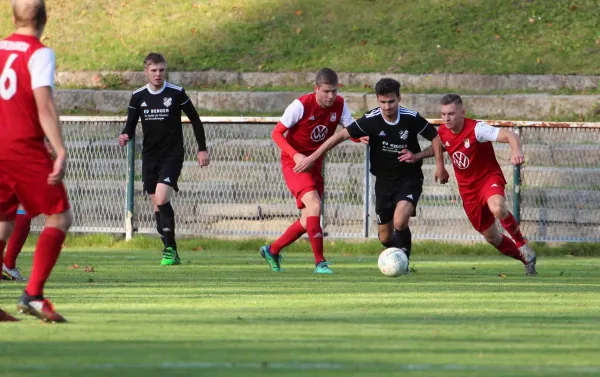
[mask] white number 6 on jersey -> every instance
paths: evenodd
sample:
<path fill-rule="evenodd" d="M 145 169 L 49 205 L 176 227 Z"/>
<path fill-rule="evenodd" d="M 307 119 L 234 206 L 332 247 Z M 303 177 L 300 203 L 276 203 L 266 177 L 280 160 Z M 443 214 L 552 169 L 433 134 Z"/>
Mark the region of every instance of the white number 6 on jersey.
<path fill-rule="evenodd" d="M 0 76 L 0 97 L 4 100 L 8 100 L 13 97 L 17 90 L 17 76 L 15 71 L 11 67 L 12 64 L 18 56 L 17 54 L 11 54 L 8 58 Z"/>

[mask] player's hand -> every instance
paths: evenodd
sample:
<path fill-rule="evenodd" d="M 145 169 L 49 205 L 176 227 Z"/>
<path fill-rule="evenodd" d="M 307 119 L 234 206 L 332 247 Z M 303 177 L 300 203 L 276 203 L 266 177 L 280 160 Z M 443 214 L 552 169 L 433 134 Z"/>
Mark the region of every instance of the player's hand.
<path fill-rule="evenodd" d="M 442 166 L 443 167 L 436 168 L 435 174 L 434 175 L 434 179 L 436 183 L 439 179 L 440 184 L 445 184 L 448 182 L 449 178 L 449 174 L 447 170 Z"/>
<path fill-rule="evenodd" d="M 129 141 L 129 136 L 126 134 L 120 134 L 118 137 L 118 141 L 120 146 L 125 146 Z"/>
<path fill-rule="evenodd" d="M 55 185 L 61 182 L 65 172 L 65 164 L 66 158 L 64 154 L 55 158 L 53 165 L 53 170 L 49 175 L 47 181 L 49 185 Z"/>
<path fill-rule="evenodd" d="M 310 157 L 306 157 L 300 154 L 296 154 L 294 157 L 296 164 L 294 168 L 294 172 L 297 173 L 305 172 L 310 170 L 314 164 L 314 160 Z M 303 157 L 298 159 L 295 158 L 299 155 Z"/>
<path fill-rule="evenodd" d="M 514 151 L 512 152 L 511 161 L 513 165 L 520 165 L 524 163 L 524 156 L 523 152 L 519 150 L 520 151 Z"/>
<path fill-rule="evenodd" d="M 297 164 L 301 161 L 308 157 L 300 153 L 296 153 L 293 157 L 294 162 Z"/>
<path fill-rule="evenodd" d="M 359 137 L 360 142 L 366 145 L 370 144 L 369 143 L 369 136 L 365 136 L 360 138 Z"/>
<path fill-rule="evenodd" d="M 414 163 L 420 160 L 415 155 L 410 151 L 408 149 L 404 149 L 399 152 L 399 155 L 398 160 L 401 162 Z"/>
<path fill-rule="evenodd" d="M 200 167 L 205 167 L 209 165 L 210 163 L 210 157 L 208 151 L 199 151 L 197 156 L 197 160 Z"/>

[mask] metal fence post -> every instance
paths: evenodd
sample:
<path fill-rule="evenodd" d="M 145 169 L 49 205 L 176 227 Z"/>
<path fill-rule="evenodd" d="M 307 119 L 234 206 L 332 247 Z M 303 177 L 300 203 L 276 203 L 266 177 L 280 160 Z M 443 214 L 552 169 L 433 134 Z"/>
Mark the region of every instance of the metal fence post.
<path fill-rule="evenodd" d="M 369 237 L 369 232 L 370 226 L 369 222 L 370 216 L 369 211 L 370 213 L 370 171 L 369 173 L 370 166 L 370 162 L 369 158 L 370 152 L 370 147 L 368 144 L 365 149 L 365 157 L 364 161 L 365 167 L 365 182 L 364 205 L 364 215 L 363 219 L 364 223 L 364 237 L 367 238 Z"/>
<path fill-rule="evenodd" d="M 521 192 L 521 165 L 514 165 L 513 168 L 513 214 L 517 222 L 520 223 L 520 214 L 521 202 L 520 198 Z M 520 136 L 521 132 L 521 127 L 515 127 L 514 132 Z"/>
<path fill-rule="evenodd" d="M 126 204 L 125 233 L 126 241 L 132 240 L 134 227 L 133 228 L 134 205 L 134 190 L 135 168 L 135 134 L 128 144 L 127 149 L 128 179 L 126 193 Z"/>

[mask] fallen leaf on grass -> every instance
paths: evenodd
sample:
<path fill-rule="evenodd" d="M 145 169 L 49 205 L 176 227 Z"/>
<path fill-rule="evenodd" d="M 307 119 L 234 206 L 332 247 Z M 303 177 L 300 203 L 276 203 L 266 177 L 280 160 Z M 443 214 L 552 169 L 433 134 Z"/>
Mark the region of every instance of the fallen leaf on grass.
<path fill-rule="evenodd" d="M 94 272 L 94 267 L 88 266 L 87 266 L 82 270 L 85 272 Z"/>
<path fill-rule="evenodd" d="M 69 269 L 79 269 L 79 265 L 78 264 L 74 264 L 70 266 L 69 265 Z"/>

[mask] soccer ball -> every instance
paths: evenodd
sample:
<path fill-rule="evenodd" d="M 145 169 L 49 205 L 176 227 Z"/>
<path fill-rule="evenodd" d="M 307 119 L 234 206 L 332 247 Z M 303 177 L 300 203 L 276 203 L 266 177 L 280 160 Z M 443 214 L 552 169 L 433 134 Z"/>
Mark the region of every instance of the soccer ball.
<path fill-rule="evenodd" d="M 404 249 L 396 248 L 392 247 L 385 250 L 381 253 L 378 259 L 378 266 L 381 272 L 386 276 L 393 277 L 408 273 L 408 264 L 409 262 Z"/>

